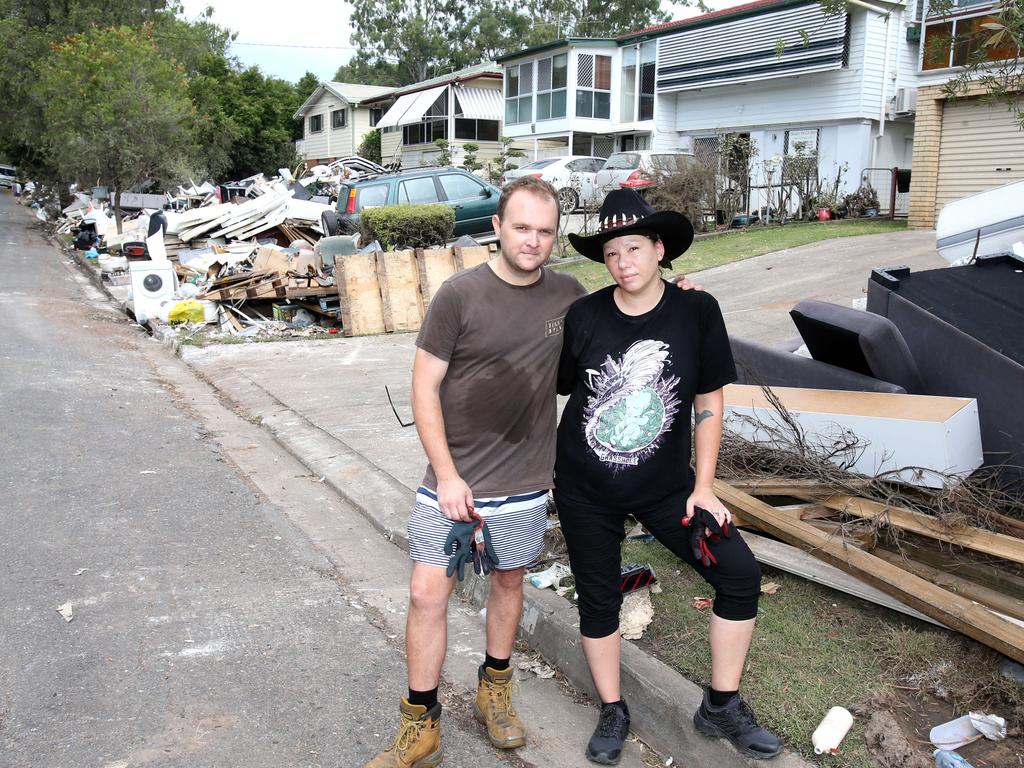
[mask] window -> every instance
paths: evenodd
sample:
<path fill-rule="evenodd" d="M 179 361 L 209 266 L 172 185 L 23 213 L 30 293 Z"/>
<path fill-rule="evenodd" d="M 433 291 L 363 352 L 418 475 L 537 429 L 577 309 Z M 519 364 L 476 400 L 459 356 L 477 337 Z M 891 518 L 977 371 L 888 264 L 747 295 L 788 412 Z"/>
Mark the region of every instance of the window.
<path fill-rule="evenodd" d="M 455 119 L 455 138 L 476 141 L 499 141 L 499 120 L 482 120 L 459 118 Z"/>
<path fill-rule="evenodd" d="M 385 111 L 384 108 L 372 107 L 369 110 L 369 125 L 372 127 L 376 126 L 382 117 Z"/>
<path fill-rule="evenodd" d="M 578 54 L 577 66 L 576 116 L 610 119 L 610 100 L 611 56 Z"/>
<path fill-rule="evenodd" d="M 533 63 L 530 62 L 512 66 L 506 68 L 505 87 L 505 120 L 506 124 L 528 123 L 532 121 Z"/>
<path fill-rule="evenodd" d="M 455 201 L 471 199 L 481 197 L 485 190 L 483 184 L 462 174 L 446 174 L 439 177 L 440 184 L 448 201 Z"/>
<path fill-rule="evenodd" d="M 346 127 L 347 123 L 347 109 L 343 108 L 344 109 L 334 110 L 331 113 L 331 125 L 332 129 L 337 129 Z"/>
<path fill-rule="evenodd" d="M 357 209 L 360 211 L 366 208 L 383 206 L 387 203 L 388 185 L 383 184 L 364 187 L 359 190 Z"/>
<path fill-rule="evenodd" d="M 566 167 L 570 172 L 581 173 L 594 173 L 601 169 L 604 164 L 604 160 L 597 158 L 580 158 L 567 163 Z"/>
<path fill-rule="evenodd" d="M 987 46 L 986 42 L 992 37 L 992 30 L 985 28 L 985 24 L 998 22 L 998 17 L 987 15 L 942 21 L 926 24 L 922 57 L 922 70 L 940 69 L 955 66 L 963 66 L 978 62 L 995 62 L 1015 58 L 1018 54 L 1016 48 L 1006 42 Z"/>
<path fill-rule="evenodd" d="M 323 114 L 311 115 L 308 120 L 309 128 L 309 133 L 317 133 L 323 130 Z"/>
<path fill-rule="evenodd" d="M 403 144 L 408 145 L 428 143 L 432 143 L 438 139 L 448 139 L 447 91 L 440 94 L 419 122 L 403 125 Z"/>
<path fill-rule="evenodd" d="M 653 119 L 656 63 L 656 41 L 649 41 L 639 45 L 629 46 L 623 49 L 621 74 L 620 121 L 625 122 Z"/>
<path fill-rule="evenodd" d="M 566 114 L 567 72 L 567 54 L 560 54 L 554 57 L 538 60 L 537 65 L 537 120 L 564 118 Z"/>
<path fill-rule="evenodd" d="M 622 170 L 639 168 L 640 162 L 640 155 L 635 153 L 617 153 L 610 156 L 606 161 L 603 167 L 604 170 Z"/>
<path fill-rule="evenodd" d="M 423 177 L 400 182 L 398 198 L 400 203 L 431 203 L 439 201 L 433 177 Z"/>

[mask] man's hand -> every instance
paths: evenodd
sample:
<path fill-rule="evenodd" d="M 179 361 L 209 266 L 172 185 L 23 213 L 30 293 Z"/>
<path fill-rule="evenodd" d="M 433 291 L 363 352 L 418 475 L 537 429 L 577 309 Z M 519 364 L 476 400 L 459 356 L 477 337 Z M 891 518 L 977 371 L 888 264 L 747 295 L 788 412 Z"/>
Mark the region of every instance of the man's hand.
<path fill-rule="evenodd" d="M 468 485 L 458 475 L 452 478 L 444 480 L 438 479 L 437 496 L 440 510 L 450 521 L 471 521 L 474 507 L 472 492 Z"/>
<path fill-rule="evenodd" d="M 684 275 L 676 275 L 669 278 L 669 282 L 674 282 L 679 289 L 686 290 L 693 290 L 704 291 L 702 286 L 691 281 Z"/>

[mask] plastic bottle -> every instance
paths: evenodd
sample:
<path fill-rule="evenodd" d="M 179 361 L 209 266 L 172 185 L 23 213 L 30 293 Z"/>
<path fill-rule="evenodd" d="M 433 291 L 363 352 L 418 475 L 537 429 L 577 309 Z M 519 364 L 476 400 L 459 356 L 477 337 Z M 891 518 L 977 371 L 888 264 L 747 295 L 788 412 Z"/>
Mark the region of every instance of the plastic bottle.
<path fill-rule="evenodd" d="M 936 749 L 934 753 L 935 763 L 938 768 L 974 768 L 969 762 L 955 751 L 949 751 L 940 749 Z"/>
<path fill-rule="evenodd" d="M 815 754 L 832 753 L 838 752 L 839 745 L 853 724 L 853 716 L 846 708 L 836 706 L 830 709 L 824 718 L 815 730 L 812 736 L 812 742 Z"/>

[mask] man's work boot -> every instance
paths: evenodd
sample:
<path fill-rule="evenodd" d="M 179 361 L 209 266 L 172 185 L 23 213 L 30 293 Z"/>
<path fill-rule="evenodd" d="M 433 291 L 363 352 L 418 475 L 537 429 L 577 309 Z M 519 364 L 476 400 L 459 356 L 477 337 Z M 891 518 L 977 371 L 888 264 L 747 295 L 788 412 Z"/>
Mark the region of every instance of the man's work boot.
<path fill-rule="evenodd" d="M 757 759 L 769 759 L 779 754 L 783 749 L 783 744 L 777 737 L 759 725 L 749 705 L 738 694 L 722 707 L 715 707 L 710 704 L 708 691 L 705 690 L 703 700 L 693 718 L 695 727 L 706 735 L 727 738 L 742 754 Z"/>
<path fill-rule="evenodd" d="M 488 738 L 493 746 L 500 749 L 511 749 L 523 746 L 525 742 L 525 733 L 523 725 L 512 705 L 512 667 L 500 671 L 481 666 L 478 671 L 478 689 L 474 709 L 474 716 L 478 721 L 486 726 Z"/>
<path fill-rule="evenodd" d="M 403 697 L 400 704 L 402 721 L 397 735 L 391 746 L 367 763 L 363 768 L 434 768 L 440 764 L 443 756 L 440 740 L 440 724 L 441 704 L 437 704 L 429 710 L 423 705 L 412 705 Z"/>

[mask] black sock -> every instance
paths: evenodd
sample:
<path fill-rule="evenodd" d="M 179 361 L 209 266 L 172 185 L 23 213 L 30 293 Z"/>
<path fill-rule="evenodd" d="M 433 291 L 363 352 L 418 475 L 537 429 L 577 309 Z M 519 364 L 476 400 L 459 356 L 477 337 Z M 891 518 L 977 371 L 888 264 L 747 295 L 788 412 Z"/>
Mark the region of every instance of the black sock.
<path fill-rule="evenodd" d="M 729 703 L 732 699 L 738 695 L 738 691 L 719 691 L 713 688 L 709 688 L 709 701 L 712 706 L 717 707 L 722 707 Z"/>
<path fill-rule="evenodd" d="M 602 708 L 613 706 L 618 706 L 621 708 L 625 704 L 624 700 L 620 698 L 619 700 L 611 702 L 606 702 L 602 701 Z"/>
<path fill-rule="evenodd" d="M 510 666 L 510 658 L 498 659 L 493 657 L 489 654 L 485 654 L 485 658 L 484 667 L 497 671 L 502 671 L 507 670 Z"/>
<path fill-rule="evenodd" d="M 410 688 L 408 698 L 409 703 L 414 706 L 425 706 L 429 710 L 433 708 L 438 702 L 438 686 L 432 689 L 425 691 L 417 691 Z"/>

